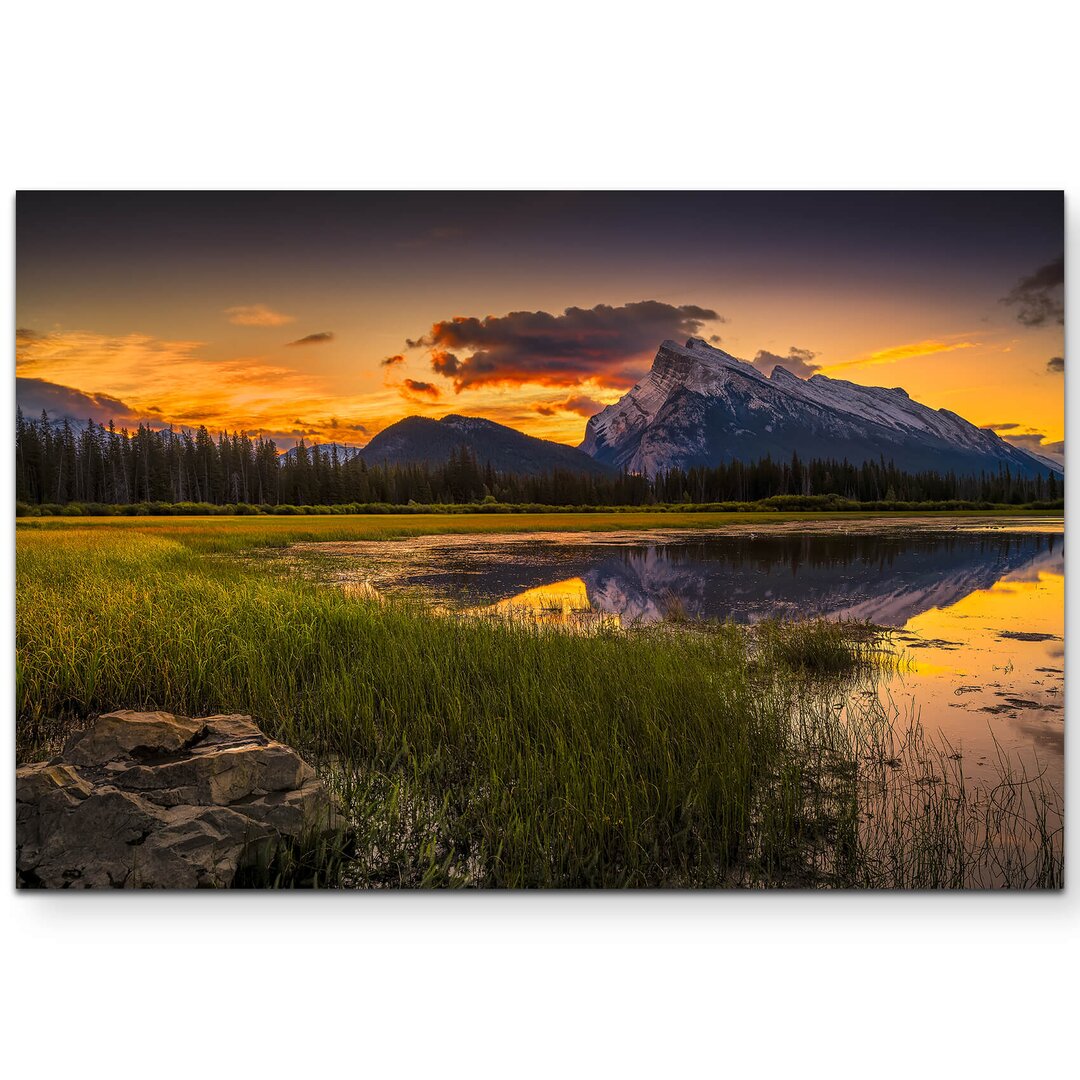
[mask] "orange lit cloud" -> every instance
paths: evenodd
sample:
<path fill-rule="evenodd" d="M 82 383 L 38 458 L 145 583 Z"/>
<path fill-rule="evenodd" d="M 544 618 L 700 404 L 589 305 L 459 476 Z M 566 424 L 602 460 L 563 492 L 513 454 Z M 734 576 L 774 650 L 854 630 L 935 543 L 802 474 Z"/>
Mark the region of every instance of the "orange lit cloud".
<path fill-rule="evenodd" d="M 224 313 L 228 316 L 228 321 L 234 325 L 254 327 L 274 327 L 288 324 L 295 321 L 295 317 L 275 311 L 263 304 L 233 306 L 226 309 Z"/>
<path fill-rule="evenodd" d="M 599 412 L 605 407 L 603 403 L 585 395 L 573 395 L 563 400 L 555 402 L 540 402 L 534 407 L 536 412 L 543 416 L 554 416 L 560 413 L 569 413 L 588 418 Z"/>
<path fill-rule="evenodd" d="M 164 340 L 137 333 L 113 336 L 77 331 L 41 334 L 25 329 L 16 338 L 16 367 L 19 375 L 38 378 L 127 398 L 128 392 L 146 386 L 150 395 L 161 389 L 172 389 L 179 381 L 172 373 L 191 375 L 197 373 L 205 377 L 208 362 L 195 356 L 204 342 L 188 340 Z"/>
<path fill-rule="evenodd" d="M 969 341 L 949 342 L 931 339 L 892 347 L 876 351 L 857 359 L 830 365 L 824 365 L 824 370 L 832 371 L 854 367 L 884 365 L 912 359 L 977 347 L 978 343 Z"/>
<path fill-rule="evenodd" d="M 296 415 L 325 416 L 331 411 L 346 416 L 362 404 L 331 395 L 320 379 L 257 359 L 211 360 L 199 355 L 202 343 L 194 341 L 168 341 L 141 334 L 112 336 L 83 332 L 40 334 L 26 331 L 18 337 L 15 369 L 22 380 L 34 380 L 35 393 L 43 389 L 38 383 L 54 384 L 54 407 L 70 412 L 65 402 L 95 401 L 94 420 L 128 422 L 133 416 L 156 424 L 205 425 L 211 430 L 240 429 L 276 436 L 296 437 Z M 359 421 L 329 417 L 309 426 L 320 430 L 351 429 Z M 109 416 L 109 409 L 119 412 L 122 403 L 123 415 Z"/>

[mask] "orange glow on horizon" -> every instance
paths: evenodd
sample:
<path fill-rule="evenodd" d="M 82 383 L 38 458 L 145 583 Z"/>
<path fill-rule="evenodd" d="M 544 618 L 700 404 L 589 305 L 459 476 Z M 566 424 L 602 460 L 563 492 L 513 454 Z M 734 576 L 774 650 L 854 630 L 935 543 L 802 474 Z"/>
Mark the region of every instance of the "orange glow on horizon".
<path fill-rule="evenodd" d="M 207 339 L 165 339 L 138 332 L 112 336 L 83 330 L 19 335 L 16 352 L 17 376 L 41 380 L 93 396 L 109 396 L 127 408 L 126 415 L 94 417 L 131 428 L 141 419 L 155 425 L 206 426 L 211 432 L 244 430 L 290 444 L 297 439 L 363 445 L 382 429 L 410 414 L 438 418 L 453 413 L 482 416 L 535 436 L 574 446 L 582 440 L 588 414 L 621 398 L 625 389 L 585 377 L 571 388 L 526 382 L 510 385 L 486 385 L 455 392 L 449 380 L 430 370 L 422 358 L 395 353 L 393 365 L 385 364 L 386 351 L 368 360 L 343 365 L 339 340 L 304 350 L 289 348 L 290 340 L 248 355 L 224 350 Z M 1048 444 L 1064 437 L 1062 376 L 1046 372 L 1047 353 L 1062 353 L 1059 331 L 1027 337 L 987 333 L 981 343 L 962 336 L 926 338 L 909 344 L 858 350 L 846 345 L 840 355 L 854 358 L 828 362 L 830 353 L 819 353 L 822 373 L 868 385 L 902 385 L 914 399 L 934 408 L 948 408 L 976 424 L 1043 437 Z M 738 355 L 748 352 L 727 341 L 721 346 Z M 885 365 L 890 366 L 890 379 L 881 379 Z"/>

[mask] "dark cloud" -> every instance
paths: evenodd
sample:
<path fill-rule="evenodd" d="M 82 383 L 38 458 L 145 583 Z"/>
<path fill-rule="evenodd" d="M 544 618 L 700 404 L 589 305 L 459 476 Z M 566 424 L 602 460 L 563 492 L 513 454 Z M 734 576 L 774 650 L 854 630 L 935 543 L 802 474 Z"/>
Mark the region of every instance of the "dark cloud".
<path fill-rule="evenodd" d="M 323 426 L 330 428 L 333 432 L 342 431 L 357 431 L 363 433 L 367 433 L 367 427 L 361 423 L 351 423 L 347 421 L 343 421 L 340 417 L 334 416 L 323 422 Z"/>
<path fill-rule="evenodd" d="M 44 336 L 31 329 L 20 327 L 16 329 L 16 344 L 24 344 L 42 339 Z"/>
<path fill-rule="evenodd" d="M 461 372 L 463 365 L 457 356 L 444 350 L 432 349 L 430 356 L 432 369 L 438 374 L 448 378 L 454 378 Z"/>
<path fill-rule="evenodd" d="M 388 367 L 399 365 L 405 362 L 405 357 L 401 354 L 395 354 L 383 358 L 380 362 L 381 366 Z"/>
<path fill-rule="evenodd" d="M 1065 365 L 1064 358 L 1060 356 L 1056 356 L 1050 358 L 1047 362 L 1046 369 L 1047 373 L 1063 373 Z"/>
<path fill-rule="evenodd" d="M 777 365 L 799 377 L 805 379 L 810 377 L 820 369 L 821 365 L 813 362 L 818 354 L 808 349 L 791 346 L 787 356 L 781 356 L 765 350 L 760 350 L 751 362 L 754 367 L 768 376 Z"/>
<path fill-rule="evenodd" d="M 716 334 L 712 334 L 709 338 L 709 342 L 715 345 L 718 345 L 722 343 L 722 338 Z"/>
<path fill-rule="evenodd" d="M 694 305 L 675 306 L 652 299 L 619 306 L 599 305 L 589 309 L 569 307 L 561 315 L 542 311 L 516 311 L 503 316 L 472 317 L 460 316 L 435 323 L 426 336 L 405 342 L 408 348 L 428 348 L 433 371 L 453 380 L 455 391 L 492 384 L 538 383 L 553 386 L 575 386 L 593 378 L 611 387 L 630 387 L 641 375 L 645 362 L 665 338 L 684 338 L 695 335 L 707 321 L 724 321 L 716 311 Z"/>
<path fill-rule="evenodd" d="M 1063 461 L 1064 453 L 1064 441 L 1046 441 L 1045 434 L 1024 424 L 1016 422 L 1004 422 L 982 425 L 983 429 L 993 431 L 1006 441 L 1022 449 L 1034 452 L 1058 461 Z"/>
<path fill-rule="evenodd" d="M 16 400 L 24 415 L 29 419 L 37 418 L 43 410 L 54 420 L 68 419 L 84 421 L 92 418 L 95 422 L 107 424 L 111 419 L 119 426 L 133 426 L 145 418 L 120 399 L 102 394 L 85 393 L 74 388 L 35 378 L 16 377 Z"/>
<path fill-rule="evenodd" d="M 1050 442 L 1046 441 L 1044 435 L 1036 433 L 1028 433 L 1024 434 L 1003 434 L 1002 438 L 1013 445 L 1022 449 L 1034 452 L 1058 461 L 1063 461 L 1065 444 L 1064 440 Z"/>
<path fill-rule="evenodd" d="M 544 416 L 552 416 L 562 412 L 569 412 L 585 417 L 590 417 L 601 411 L 605 407 L 603 403 L 585 395 L 572 395 L 561 401 L 540 403 L 535 407 L 535 411 Z"/>
<path fill-rule="evenodd" d="M 1017 307 L 1017 320 L 1026 326 L 1035 327 L 1050 323 L 1064 324 L 1064 260 L 1063 256 L 1037 269 L 1033 274 L 1021 279 L 1000 302 Z"/>
<path fill-rule="evenodd" d="M 432 383 L 406 378 L 399 389 L 403 397 L 409 400 L 420 401 L 425 399 L 434 401 L 439 399 L 441 395 L 439 388 Z"/>
<path fill-rule="evenodd" d="M 332 342 L 335 337 L 334 332 L 321 332 L 313 333 L 299 339 L 287 343 L 290 347 L 322 344 Z"/>

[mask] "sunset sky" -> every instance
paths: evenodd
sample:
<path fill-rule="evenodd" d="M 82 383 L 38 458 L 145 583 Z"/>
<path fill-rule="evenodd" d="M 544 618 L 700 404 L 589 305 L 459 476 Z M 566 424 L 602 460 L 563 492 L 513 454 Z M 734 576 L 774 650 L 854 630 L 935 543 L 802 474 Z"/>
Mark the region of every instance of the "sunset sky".
<path fill-rule="evenodd" d="M 700 335 L 768 372 L 778 362 L 805 377 L 816 371 L 862 384 L 904 387 L 919 402 L 953 411 L 1028 447 L 1060 455 L 1064 446 L 1063 203 L 1062 193 L 134 193 L 20 193 L 17 198 L 17 399 L 24 411 L 134 425 L 140 421 L 267 434 L 285 448 L 300 438 L 360 445 L 403 415 L 478 414 L 542 437 L 578 444 L 588 415 L 618 398 L 644 374 L 662 338 Z"/>

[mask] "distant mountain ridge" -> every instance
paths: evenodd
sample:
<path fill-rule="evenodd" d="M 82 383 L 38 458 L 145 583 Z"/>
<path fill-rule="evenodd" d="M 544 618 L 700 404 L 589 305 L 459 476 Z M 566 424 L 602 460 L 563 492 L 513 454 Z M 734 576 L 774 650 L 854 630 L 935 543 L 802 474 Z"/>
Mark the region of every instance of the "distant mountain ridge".
<path fill-rule="evenodd" d="M 594 459 L 619 469 L 651 475 L 668 469 L 716 465 L 734 460 L 789 459 L 794 452 L 804 459 L 846 459 L 853 463 L 884 458 L 904 470 L 968 473 L 995 472 L 1002 464 L 1023 476 L 1045 475 L 1050 470 L 1063 475 L 1062 466 L 1019 448 L 947 410 L 935 410 L 912 400 L 904 389 L 867 387 L 817 374 L 804 381 L 778 365 L 767 378 L 753 366 L 695 337 L 682 345 L 668 339 L 661 344 L 648 375 L 617 402 L 589 419 L 580 449 Z"/>
<path fill-rule="evenodd" d="M 495 471 L 533 476 L 559 471 L 600 476 L 626 471 L 654 476 L 660 471 L 763 460 L 788 461 L 795 452 L 804 460 L 829 459 L 854 463 L 883 459 L 904 471 L 973 474 L 1006 466 L 1017 476 L 1030 478 L 1050 472 L 1063 477 L 1063 465 L 1047 457 L 1021 448 L 947 410 L 935 410 L 912 400 L 903 388 L 867 387 L 817 374 L 804 381 L 778 365 L 768 377 L 749 364 L 695 337 L 681 345 L 668 339 L 659 346 L 649 374 L 619 400 L 590 418 L 579 448 L 539 438 L 484 418 L 450 414 L 438 420 L 410 415 L 384 429 L 362 448 L 338 443 L 315 443 L 325 455 L 336 449 L 341 463 L 358 458 L 370 464 L 445 464 L 464 445 L 481 465 L 491 464 Z M 48 420 L 55 433 L 67 423 L 77 436 L 88 422 L 65 416 Z M 285 461 L 297 455 L 294 447 L 281 455 Z"/>
<path fill-rule="evenodd" d="M 481 465 L 491 464 L 497 472 L 537 475 L 560 470 L 582 474 L 609 475 L 613 470 L 609 465 L 593 458 L 574 447 L 526 435 L 514 429 L 483 418 L 451 414 L 438 420 L 417 416 L 406 417 L 381 431 L 362 449 L 361 455 L 368 464 L 443 464 L 464 445 Z"/>
<path fill-rule="evenodd" d="M 328 443 L 312 443 L 306 448 L 313 449 L 317 446 L 322 454 L 331 455 L 336 451 L 339 462 L 343 463 L 352 459 L 363 455 L 363 448 L 335 442 Z M 281 454 L 281 458 L 295 458 L 297 449 L 295 446 Z"/>

